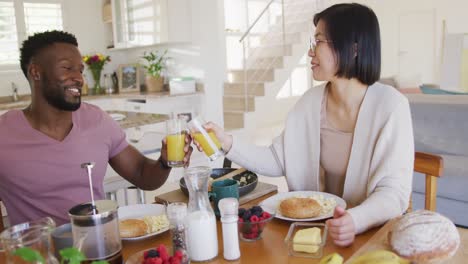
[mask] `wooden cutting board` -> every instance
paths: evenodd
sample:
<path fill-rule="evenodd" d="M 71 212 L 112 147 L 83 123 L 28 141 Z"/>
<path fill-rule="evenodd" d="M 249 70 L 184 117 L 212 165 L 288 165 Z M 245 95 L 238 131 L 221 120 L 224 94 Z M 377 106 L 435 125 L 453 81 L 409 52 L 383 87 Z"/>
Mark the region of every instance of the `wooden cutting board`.
<path fill-rule="evenodd" d="M 345 263 L 346 264 L 352 263 L 352 260 L 366 252 L 380 249 L 391 250 L 389 243 L 388 245 L 387 237 L 388 233 L 391 229 L 392 225 L 397 221 L 395 219 L 388 222 L 365 244 L 348 259 Z M 461 244 L 456 254 L 449 260 L 445 263 L 455 264 L 461 263 L 467 263 L 468 255 L 468 229 L 462 228 L 457 228 L 460 235 Z"/>
<path fill-rule="evenodd" d="M 244 204 L 255 199 L 272 192 L 277 192 L 278 186 L 267 183 L 262 182 L 258 182 L 256 188 L 251 192 L 245 195 L 240 197 L 239 202 L 240 205 Z M 188 202 L 188 197 L 179 189 L 172 191 L 155 197 L 155 203 L 162 203 L 166 202 L 170 203 L 175 202 Z"/>

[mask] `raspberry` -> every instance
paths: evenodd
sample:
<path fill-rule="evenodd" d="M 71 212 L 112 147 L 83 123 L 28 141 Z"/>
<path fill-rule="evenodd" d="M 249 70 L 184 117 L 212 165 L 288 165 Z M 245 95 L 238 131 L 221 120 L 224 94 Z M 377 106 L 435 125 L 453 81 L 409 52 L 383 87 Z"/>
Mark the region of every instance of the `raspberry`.
<path fill-rule="evenodd" d="M 260 220 L 258 216 L 254 215 L 253 214 L 250 218 L 250 222 L 256 223 L 257 222 Z"/>
<path fill-rule="evenodd" d="M 159 253 L 160 254 L 163 252 L 165 252 L 167 256 L 167 250 L 164 244 L 160 244 L 157 249 L 157 250 Z"/>
<path fill-rule="evenodd" d="M 265 211 L 263 212 L 261 217 L 264 219 L 267 219 L 271 217 L 271 214 Z"/>
<path fill-rule="evenodd" d="M 251 233 L 257 233 L 259 230 L 259 228 L 257 224 L 253 224 L 255 225 L 252 225 L 251 229 Z"/>
<path fill-rule="evenodd" d="M 159 254 L 160 254 L 160 258 L 164 261 L 168 260 L 169 258 L 169 256 L 167 252 L 165 251 L 160 251 Z"/>
<path fill-rule="evenodd" d="M 174 254 L 174 257 L 180 260 L 182 260 L 183 256 L 183 252 L 181 250 L 177 250 Z"/>
<path fill-rule="evenodd" d="M 244 222 L 243 218 L 239 217 L 238 220 L 239 223 L 243 223 Z"/>

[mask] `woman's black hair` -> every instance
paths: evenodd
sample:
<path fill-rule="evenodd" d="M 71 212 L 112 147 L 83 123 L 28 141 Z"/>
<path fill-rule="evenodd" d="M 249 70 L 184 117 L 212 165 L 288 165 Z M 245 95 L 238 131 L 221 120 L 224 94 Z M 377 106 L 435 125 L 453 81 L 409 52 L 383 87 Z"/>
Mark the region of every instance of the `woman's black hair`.
<path fill-rule="evenodd" d="M 380 32 L 378 20 L 374 12 L 366 6 L 355 3 L 348 3 L 334 5 L 316 14 L 313 21 L 316 27 L 320 20 L 325 24 L 325 32 L 327 39 L 331 41 L 330 45 L 337 56 L 337 63 L 338 69 L 336 73 L 336 77 L 355 78 L 364 84 L 371 85 L 380 79 L 381 63 L 381 49 Z"/>

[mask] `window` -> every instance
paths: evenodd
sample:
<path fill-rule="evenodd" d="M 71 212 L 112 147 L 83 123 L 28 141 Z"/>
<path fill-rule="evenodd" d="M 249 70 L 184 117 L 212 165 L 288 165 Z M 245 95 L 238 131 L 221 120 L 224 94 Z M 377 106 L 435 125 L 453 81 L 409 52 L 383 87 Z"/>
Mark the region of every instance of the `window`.
<path fill-rule="evenodd" d="M 3 69 L 16 68 L 19 63 L 19 48 L 22 42 L 29 36 L 35 33 L 50 30 L 63 30 L 62 9 L 62 5 L 61 0 L 46 0 L 42 1 L 38 0 L 0 0 L 0 65 Z"/>

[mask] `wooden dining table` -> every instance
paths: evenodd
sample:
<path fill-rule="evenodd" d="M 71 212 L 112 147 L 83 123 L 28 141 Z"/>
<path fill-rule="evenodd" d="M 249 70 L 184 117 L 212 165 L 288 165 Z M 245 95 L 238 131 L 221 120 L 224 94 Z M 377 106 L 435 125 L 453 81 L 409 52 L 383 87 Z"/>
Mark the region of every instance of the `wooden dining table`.
<path fill-rule="evenodd" d="M 217 219 L 218 247 L 218 256 L 214 259 L 205 263 L 215 264 L 222 263 L 289 263 L 293 264 L 312 263 L 319 263 L 320 259 L 318 259 L 290 256 L 288 253 L 288 247 L 284 241 L 289 229 L 291 222 L 275 218 L 267 224 L 262 234 L 262 238 L 253 242 L 248 242 L 240 240 L 240 249 L 241 255 L 240 259 L 233 261 L 228 261 L 223 258 L 223 245 L 221 223 Z M 170 232 L 166 232 L 153 237 L 139 241 L 124 241 L 122 251 L 124 260 L 127 260 L 131 255 L 143 250 L 156 247 L 161 244 L 171 247 Z M 347 259 L 363 246 L 380 228 L 375 228 L 357 236 L 353 244 L 348 247 L 341 247 L 337 246 L 331 241 L 327 241 L 323 250 L 323 256 L 336 252 Z M 270 193 L 242 205 L 242 207 L 250 207 L 258 204 L 263 200 L 275 194 L 276 193 Z M 180 192 L 179 189 L 173 192 Z"/>

